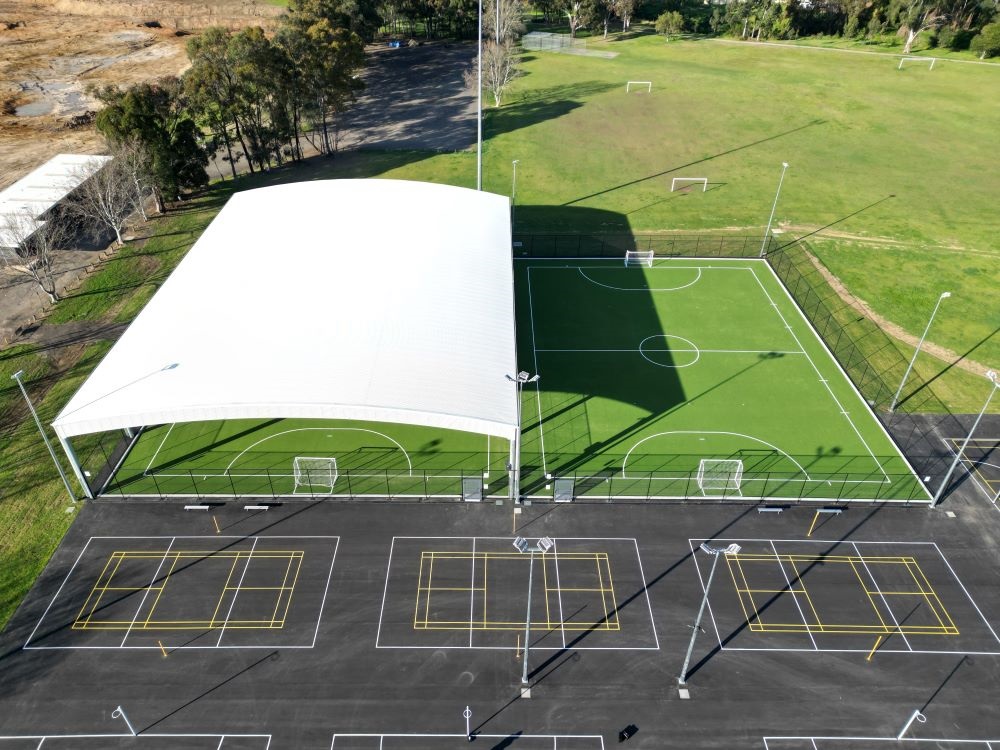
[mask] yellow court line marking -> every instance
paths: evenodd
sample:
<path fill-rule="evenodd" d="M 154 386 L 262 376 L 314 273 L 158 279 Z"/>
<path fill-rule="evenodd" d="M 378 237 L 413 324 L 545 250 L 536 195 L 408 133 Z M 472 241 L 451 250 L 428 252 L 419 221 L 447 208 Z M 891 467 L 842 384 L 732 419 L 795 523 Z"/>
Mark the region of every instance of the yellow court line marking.
<path fill-rule="evenodd" d="M 147 617 L 142 628 L 139 629 L 145 629 L 149 624 L 165 588 L 169 581 L 174 568 L 179 560 L 175 557 L 166 575 L 163 579 L 153 603 L 150 609 Z"/>
<path fill-rule="evenodd" d="M 970 459 L 966 456 L 962 457 L 963 464 L 967 464 L 975 473 L 982 482 L 992 491 L 995 484 L 1000 484 L 1000 478 L 994 479 L 988 479 L 982 474 L 980 465 L 992 452 L 992 450 L 979 460 Z M 991 445 L 995 449 L 1000 443 L 1000 438 L 972 438 L 969 445 L 981 443 Z M 954 448 L 958 448 L 965 439 L 950 438 Z"/>
<path fill-rule="evenodd" d="M 950 615 L 933 588 L 916 560 L 911 559 L 912 565 L 907 565 L 907 569 L 916 582 L 924 596 L 926 602 L 931 609 L 942 628 L 952 631 L 957 635 L 959 630 Z M 926 590 L 914 572 L 914 567 L 926 585 Z M 948 625 L 943 621 L 942 616 L 947 619 Z M 937 602 L 938 607 L 935 607 L 934 602 Z M 937 611 L 940 606 L 940 613 Z M 930 601 L 932 596 L 934 601 Z"/>
<path fill-rule="evenodd" d="M 549 590 L 547 574 L 547 560 L 545 555 L 543 552 L 542 557 L 543 583 L 546 617 L 547 626 L 551 629 L 551 620 L 549 600 Z M 531 592 L 529 590 L 529 597 L 531 596 Z"/>
<path fill-rule="evenodd" d="M 281 589 L 276 599 L 274 611 L 272 613 L 272 622 L 276 623 L 279 622 L 277 615 L 286 591 L 288 592 L 285 608 L 280 620 L 280 627 L 283 627 L 289 611 L 294 590 L 301 568 L 302 562 L 304 558 L 304 552 L 297 556 L 289 558 L 284 577 L 283 576 Z M 294 578 L 291 587 L 287 586 L 293 560 L 297 563 L 295 569 Z"/>
<path fill-rule="evenodd" d="M 104 594 L 107 590 L 107 585 L 112 581 L 125 558 L 119 553 L 113 553 L 113 557 L 117 554 L 118 560 L 114 569 L 108 578 L 105 586 L 100 592 L 96 600 L 90 610 L 83 627 L 86 627 L 90 622 L 94 614 L 99 606 Z M 92 595 L 94 591 L 98 591 L 97 584 L 95 586 L 90 595 Z M 88 603 L 91 597 L 88 596 Z"/>
<path fill-rule="evenodd" d="M 423 579 L 423 569 L 425 556 L 422 552 L 420 559 L 417 586 L 417 592 L 414 613 L 414 629 L 418 629 L 419 615 L 421 600 L 421 586 Z"/>
<path fill-rule="evenodd" d="M 483 624 L 485 629 L 487 621 L 487 584 L 488 580 L 487 569 L 489 558 L 484 556 L 483 563 L 483 585 L 482 589 L 483 593 Z"/>
<path fill-rule="evenodd" d="M 822 633 L 825 628 L 821 618 L 815 607 L 804 581 L 803 574 L 801 573 L 793 560 L 788 560 L 795 574 L 795 580 L 797 580 L 801 590 L 811 610 L 816 623 Z M 796 593 L 792 591 L 793 595 Z"/>
<path fill-rule="evenodd" d="M 753 614 L 752 618 L 748 618 L 748 624 L 751 629 L 763 630 L 765 626 L 760 616 L 760 610 L 757 606 L 748 580 L 739 555 L 732 555 L 739 569 L 741 576 L 747 587 L 747 594 Z M 752 623 L 756 619 L 756 626 Z"/>
<path fill-rule="evenodd" d="M 607 590 L 611 598 L 612 608 L 612 612 L 614 619 L 614 623 L 617 629 L 620 629 L 620 622 L 618 617 L 617 602 L 614 591 L 614 587 L 612 575 L 610 567 L 610 562 L 607 553 L 602 553 L 601 556 L 605 564 L 607 574 L 608 584 Z M 602 587 L 602 600 L 605 592 Z M 608 620 L 609 628 L 612 622 Z"/>

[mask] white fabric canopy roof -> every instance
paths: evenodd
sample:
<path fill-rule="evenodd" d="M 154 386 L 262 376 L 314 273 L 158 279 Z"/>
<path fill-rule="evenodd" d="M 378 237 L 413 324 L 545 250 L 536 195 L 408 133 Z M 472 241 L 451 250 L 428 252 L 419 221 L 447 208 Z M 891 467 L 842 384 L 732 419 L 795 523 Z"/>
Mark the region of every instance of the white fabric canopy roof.
<path fill-rule="evenodd" d="M 425 183 L 373 179 L 302 182 L 234 194 L 184 259 L 52 424 L 60 438 L 135 426 L 220 419 L 293 417 L 385 421 L 455 429 L 513 439 L 517 428 L 515 387 L 503 377 L 516 371 L 509 203 L 506 197 L 460 188 Z"/>

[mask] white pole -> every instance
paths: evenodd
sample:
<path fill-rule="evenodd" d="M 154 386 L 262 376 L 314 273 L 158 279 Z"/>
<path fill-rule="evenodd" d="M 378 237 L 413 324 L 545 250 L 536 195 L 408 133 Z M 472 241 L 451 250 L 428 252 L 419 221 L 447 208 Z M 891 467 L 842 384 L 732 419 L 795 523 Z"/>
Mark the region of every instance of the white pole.
<path fill-rule="evenodd" d="M 467 740 L 471 742 L 473 739 L 470 722 L 472 714 L 470 707 L 467 705 L 463 712 L 463 716 L 466 722 L 466 732 Z"/>
<path fill-rule="evenodd" d="M 786 170 L 790 165 L 786 162 L 782 162 L 782 170 L 771 211 L 761 248 L 759 257 L 764 257 L 777 204 Z"/>
<path fill-rule="evenodd" d="M 517 431 L 515 441 L 515 457 L 513 471 L 514 503 L 519 505 L 520 501 L 520 460 L 522 413 L 522 394 L 523 384 L 522 380 L 518 377 L 517 382 Z"/>
<path fill-rule="evenodd" d="M 529 555 L 529 573 L 528 596 L 525 633 L 523 648 L 523 664 L 521 681 L 523 685 L 528 685 L 528 657 L 530 638 L 531 608 L 531 595 L 533 579 L 533 559 L 535 548 L 531 548 Z"/>
<path fill-rule="evenodd" d="M 939 488 L 933 499 L 931 506 L 933 508 L 939 504 L 944 492 L 972 437 L 988 407 L 997 389 L 1000 385 L 996 371 L 991 370 L 986 373 L 986 377 L 991 381 L 992 387 L 988 396 L 983 406 L 964 441 L 963 442 Z"/>
<path fill-rule="evenodd" d="M 132 736 L 136 736 L 136 733 L 132 725 L 121 706 L 120 705 L 111 713 L 111 718 L 121 718 L 126 724 Z"/>
<path fill-rule="evenodd" d="M 679 686 L 685 686 L 688 669 L 697 635 L 699 631 L 704 611 L 707 605 L 709 592 L 719 557 L 724 554 L 737 554 L 741 548 L 738 544 L 732 544 L 725 548 L 713 548 L 705 544 L 701 544 L 699 549 L 713 556 L 713 561 L 705 587 L 703 598 L 698 612 L 678 682 Z"/>
<path fill-rule="evenodd" d="M 476 189 L 482 191 L 482 60 L 483 46 L 482 41 L 483 11 L 482 0 L 479 0 L 478 33 L 478 67 L 477 90 L 477 176 Z"/>
<path fill-rule="evenodd" d="M 951 296 L 951 292 L 943 292 L 939 297 L 916 348 L 912 358 L 897 390 L 888 411 L 892 412 L 897 404 L 905 383 L 913 367 L 941 303 L 945 299 Z"/>
<path fill-rule="evenodd" d="M 518 159 L 514 159 L 512 162 L 512 181 L 511 204 L 511 229 L 513 234 L 514 228 L 514 222 L 516 199 L 516 184 Z"/>
<path fill-rule="evenodd" d="M 926 718 L 919 710 L 915 710 L 909 718 L 896 738 L 897 742 L 901 740 L 909 728 L 915 720 L 925 724 Z"/>
<path fill-rule="evenodd" d="M 11 376 L 17 383 L 36 425 L 39 432 L 69 496 L 72 501 L 76 501 L 75 495 L 69 483 L 66 475 L 58 460 L 53 448 L 49 440 L 21 379 L 24 370 L 20 370 Z"/>

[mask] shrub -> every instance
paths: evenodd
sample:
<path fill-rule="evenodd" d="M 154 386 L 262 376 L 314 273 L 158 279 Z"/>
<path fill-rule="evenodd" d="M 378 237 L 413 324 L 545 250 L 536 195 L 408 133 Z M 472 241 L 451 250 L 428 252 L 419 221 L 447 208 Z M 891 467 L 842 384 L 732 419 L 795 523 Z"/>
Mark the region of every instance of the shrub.
<path fill-rule="evenodd" d="M 1000 22 L 994 22 L 983 27 L 979 35 L 978 35 L 971 40 L 970 49 L 982 59 L 1000 55 Z"/>
<path fill-rule="evenodd" d="M 669 36 L 679 34 L 684 30 L 684 17 L 679 11 L 666 11 L 657 18 L 655 24 L 655 29 L 657 33 Z"/>

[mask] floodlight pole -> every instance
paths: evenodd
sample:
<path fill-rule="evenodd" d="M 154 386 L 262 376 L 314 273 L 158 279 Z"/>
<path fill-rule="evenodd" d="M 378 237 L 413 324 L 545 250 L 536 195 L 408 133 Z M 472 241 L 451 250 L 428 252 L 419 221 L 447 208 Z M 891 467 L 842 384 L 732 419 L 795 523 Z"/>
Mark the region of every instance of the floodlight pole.
<path fill-rule="evenodd" d="M 915 363 L 920 351 L 942 301 L 951 296 L 951 293 L 946 291 L 941 294 L 938 299 L 916 348 L 912 358 L 905 372 L 889 408 L 890 413 L 894 411 L 906 381 Z"/>
<path fill-rule="evenodd" d="M 528 675 L 528 657 L 530 644 L 531 604 L 532 597 L 531 596 L 533 581 L 533 560 L 536 547 L 532 547 L 529 552 L 529 576 L 525 632 L 522 658 L 523 656 L 521 683 L 525 686 L 529 684 Z"/>
<path fill-rule="evenodd" d="M 771 211 L 767 226 L 762 243 L 759 257 L 763 258 L 766 253 L 767 243 L 770 236 L 771 227 L 776 210 L 777 203 L 779 198 L 784 176 L 786 171 L 789 166 L 788 162 L 782 162 L 782 170 Z"/>
<path fill-rule="evenodd" d="M 19 370 L 11 376 L 17 383 L 33 418 L 44 443 L 48 451 L 71 500 L 75 502 L 76 498 L 66 475 L 57 458 L 53 448 L 45 432 L 42 424 L 32 403 L 21 378 L 23 374 L 23 370 Z"/>
<path fill-rule="evenodd" d="M 519 161 L 517 158 L 512 161 L 512 180 L 511 203 L 511 231 L 514 232 L 514 223 L 516 199 L 516 190 L 517 168 Z"/>
<path fill-rule="evenodd" d="M 937 491 L 932 501 L 931 508 L 937 507 L 952 476 L 988 407 L 996 391 L 1000 386 L 1000 379 L 995 371 L 989 370 L 986 374 L 987 379 L 991 381 L 992 387 L 983 406 L 956 455 Z"/>
<path fill-rule="evenodd" d="M 127 717 L 122 707 L 118 705 L 111 715 L 111 718 L 121 718 L 127 726 L 132 736 L 137 736 L 137 734 L 128 718 Z"/>
<path fill-rule="evenodd" d="M 682 687 L 686 685 L 687 674 L 697 635 L 699 631 L 704 611 L 707 605 L 709 592 L 719 556 L 723 554 L 737 554 L 741 548 L 738 544 L 732 544 L 724 548 L 712 547 L 704 543 L 700 545 L 700 549 L 713 557 L 713 561 L 705 587 L 703 598 L 693 628 L 686 655 L 678 681 L 678 685 Z"/>
<path fill-rule="evenodd" d="M 478 70 L 477 85 L 477 176 L 476 189 L 482 191 L 482 77 L 483 31 L 483 7 L 482 0 L 479 0 L 478 7 L 478 45 L 477 66 Z"/>
<path fill-rule="evenodd" d="M 516 408 L 517 426 L 514 443 L 513 458 L 511 469 L 511 486 L 513 501 L 517 505 L 521 502 L 520 489 L 520 458 L 522 415 L 522 393 L 524 384 L 536 382 L 541 378 L 538 374 L 531 375 L 525 371 L 519 371 L 516 376 L 506 375 L 507 380 L 515 383 L 517 400 Z"/>

